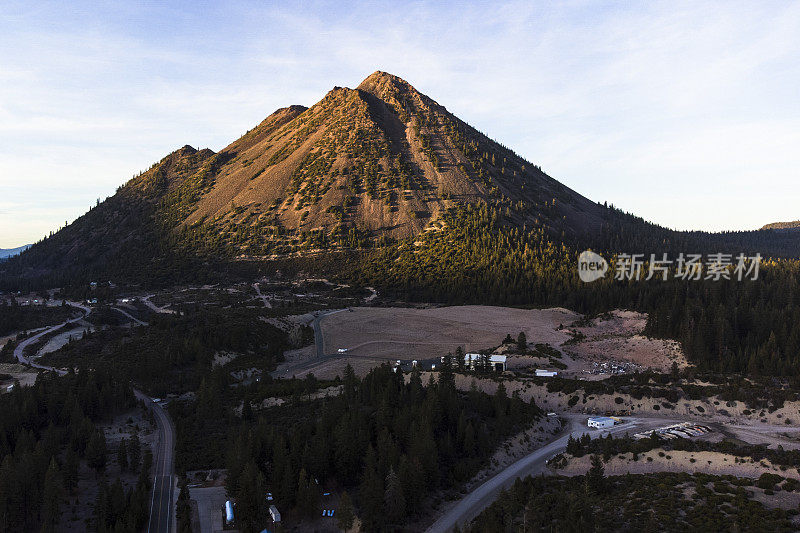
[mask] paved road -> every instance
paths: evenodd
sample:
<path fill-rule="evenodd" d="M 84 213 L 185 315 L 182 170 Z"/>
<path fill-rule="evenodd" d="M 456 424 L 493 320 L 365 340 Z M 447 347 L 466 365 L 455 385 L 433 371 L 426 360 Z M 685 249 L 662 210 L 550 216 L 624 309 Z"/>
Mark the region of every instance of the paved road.
<path fill-rule="evenodd" d="M 47 370 L 52 370 L 63 375 L 65 371 L 43 365 L 33 362 L 31 358 L 25 356 L 24 351 L 27 347 L 39 341 L 42 337 L 51 333 L 68 324 L 77 322 L 87 317 L 90 313 L 92 309 L 75 302 L 66 302 L 66 304 L 79 309 L 85 312 L 83 316 L 68 320 L 54 326 L 49 327 L 24 340 L 17 345 L 14 351 L 15 358 L 21 363 L 27 364 L 35 368 Z"/>
<path fill-rule="evenodd" d="M 321 312 L 315 316 L 312 322 L 312 326 L 314 330 L 315 337 L 316 355 L 312 357 L 284 365 L 278 370 L 272 372 L 272 377 L 284 377 L 294 375 L 297 371 L 301 371 L 315 366 L 325 361 L 348 356 L 346 353 L 325 354 L 324 338 L 320 324 L 321 320 L 327 316 L 348 310 L 346 309 L 333 310 L 335 311 Z M 363 357 L 368 359 L 372 359 L 385 362 L 386 358 L 381 358 Z"/>
<path fill-rule="evenodd" d="M 153 311 L 157 313 L 170 314 L 175 314 L 175 310 L 169 309 L 165 307 L 159 307 L 154 304 L 149 299 L 156 295 L 148 295 L 140 299 L 144 304 Z"/>
<path fill-rule="evenodd" d="M 635 419 L 607 431 L 590 431 L 585 425 L 586 415 L 568 415 L 569 429 L 563 432 L 558 438 L 512 464 L 479 486 L 457 503 L 427 529 L 426 533 L 443 533 L 451 531 L 457 524 L 462 527 L 474 518 L 494 501 L 501 489 L 511 486 L 515 479 L 526 476 L 544 466 L 547 460 L 553 456 L 564 451 L 570 435 L 576 438 L 585 433 L 590 433 L 594 438 L 612 433 L 622 433 L 629 431 L 641 424 L 640 420 Z"/>
<path fill-rule="evenodd" d="M 175 481 L 174 470 L 174 457 L 175 431 L 173 423 L 164 409 L 138 390 L 134 390 L 136 397 L 143 401 L 153 412 L 158 428 L 158 444 L 155 450 L 153 465 L 153 491 L 150 508 L 150 516 L 147 528 L 147 533 L 169 533 L 173 528 L 174 515 L 173 510 L 173 497 Z"/>
<path fill-rule="evenodd" d="M 113 307 L 111 308 L 122 314 L 134 322 L 138 324 L 143 326 L 147 326 L 149 324 L 135 317 L 126 311 L 117 307 Z"/>

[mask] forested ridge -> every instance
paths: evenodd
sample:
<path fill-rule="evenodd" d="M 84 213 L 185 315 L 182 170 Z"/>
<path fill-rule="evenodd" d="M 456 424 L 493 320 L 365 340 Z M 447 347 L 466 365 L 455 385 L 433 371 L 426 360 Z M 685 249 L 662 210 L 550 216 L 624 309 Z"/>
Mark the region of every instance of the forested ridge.
<path fill-rule="evenodd" d="M 791 376 L 800 370 L 800 284 L 800 260 L 789 258 L 765 258 L 761 263 L 758 280 L 699 280 L 661 279 L 617 281 L 611 269 L 603 279 L 585 284 L 577 277 L 577 257 L 585 243 L 556 243 L 542 230 L 526 230 L 504 223 L 504 213 L 486 206 L 469 206 L 449 212 L 446 231 L 429 232 L 412 243 L 374 252 L 355 274 L 361 283 L 375 286 L 396 298 L 457 304 L 477 303 L 493 305 L 560 306 L 583 313 L 594 314 L 618 308 L 648 312 L 647 335 L 678 339 L 691 360 L 703 370 Z M 699 239 L 685 233 L 669 241 L 660 227 L 644 226 L 652 230 L 632 233 L 629 242 L 616 244 L 617 229 L 609 230 L 606 244 L 621 248 L 594 248 L 610 259 L 617 253 L 680 253 L 758 253 L 758 245 L 777 247 L 794 254 L 798 244 L 779 236 L 771 240 L 760 233 L 728 235 L 714 241 L 705 234 Z"/>

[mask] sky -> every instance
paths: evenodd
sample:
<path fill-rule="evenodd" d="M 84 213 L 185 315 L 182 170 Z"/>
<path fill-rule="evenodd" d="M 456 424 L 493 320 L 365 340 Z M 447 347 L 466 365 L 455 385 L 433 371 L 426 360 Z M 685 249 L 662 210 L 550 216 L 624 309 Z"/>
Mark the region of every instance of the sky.
<path fill-rule="evenodd" d="M 313 105 L 335 86 L 353 87 L 377 69 L 402 77 L 462 119 L 590 199 L 611 204 L 669 228 L 713 231 L 755 229 L 768 222 L 800 219 L 800 2 L 626 2 L 318 2 L 19 2 L 4 0 L 0 9 L 0 249 L 35 241 L 78 217 L 134 175 L 183 145 L 220 150 L 276 109 L 293 104 Z"/>

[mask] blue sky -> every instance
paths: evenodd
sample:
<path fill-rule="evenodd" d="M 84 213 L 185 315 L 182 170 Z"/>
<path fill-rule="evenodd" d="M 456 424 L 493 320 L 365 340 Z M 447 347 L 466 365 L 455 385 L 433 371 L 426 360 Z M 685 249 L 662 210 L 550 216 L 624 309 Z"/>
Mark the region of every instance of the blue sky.
<path fill-rule="evenodd" d="M 73 219 L 135 174 L 183 144 L 220 150 L 277 108 L 292 104 L 312 105 L 335 85 L 353 87 L 378 68 L 401 76 L 460 117 L 591 199 L 611 203 L 663 225 L 680 229 L 753 229 L 773 220 L 800 220 L 800 2 L 676 2 L 346 3 L 178 2 L 58 3 L 5 1 L 0 9 L 0 247 L 7 248 L 33 241 Z"/>

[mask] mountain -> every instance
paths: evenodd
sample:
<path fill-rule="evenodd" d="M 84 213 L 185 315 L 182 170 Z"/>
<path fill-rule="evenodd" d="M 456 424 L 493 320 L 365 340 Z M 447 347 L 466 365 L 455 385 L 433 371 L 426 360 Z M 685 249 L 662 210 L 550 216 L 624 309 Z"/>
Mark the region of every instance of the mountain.
<path fill-rule="evenodd" d="M 22 252 L 29 248 L 32 245 L 29 244 L 18 247 L 9 249 L 0 249 L 0 260 L 6 259 L 10 257 L 18 255 Z"/>
<path fill-rule="evenodd" d="M 767 230 L 790 231 L 800 231 L 800 221 L 792 221 L 788 222 L 776 222 L 764 225 L 760 230 Z"/>
<path fill-rule="evenodd" d="M 270 259 L 303 256 L 322 251 L 395 249 L 400 252 L 410 243 L 422 250 L 438 237 L 452 251 L 461 239 L 480 239 L 488 247 L 513 241 L 545 258 L 549 249 L 559 249 L 561 258 L 571 258 L 576 249 L 588 246 L 609 250 L 693 251 L 701 243 L 721 244 L 718 236 L 696 232 L 673 232 L 585 198 L 464 122 L 399 77 L 378 70 L 354 89 L 335 87 L 310 108 L 294 105 L 275 111 L 254 128 L 218 152 L 185 146 L 165 157 L 80 218 L 0 267 L 0 285 L 10 287 L 36 280 L 41 284 L 93 279 L 127 279 L 146 284 L 201 277 L 242 259 Z M 743 249 L 782 253 L 788 239 L 771 232 L 724 234 L 724 243 Z M 478 225 L 465 234 L 465 222 Z M 797 242 L 788 243 L 796 257 Z"/>
<path fill-rule="evenodd" d="M 378 70 L 354 89 L 335 87 L 311 108 L 295 105 L 275 111 L 253 129 L 217 153 L 186 146 L 170 154 L 118 189 L 117 193 L 62 230 L 34 246 L 12 270 L 23 276 L 44 275 L 65 269 L 78 270 L 88 275 L 116 275 L 133 266 L 142 267 L 153 258 L 176 256 L 229 257 L 271 257 L 315 249 L 351 249 L 391 243 L 444 227 L 443 214 L 457 206 L 480 204 L 504 208 L 514 224 L 545 228 L 553 236 L 576 236 L 595 233 L 601 228 L 604 208 L 579 195 L 501 145 L 471 127 L 400 78 Z"/>

